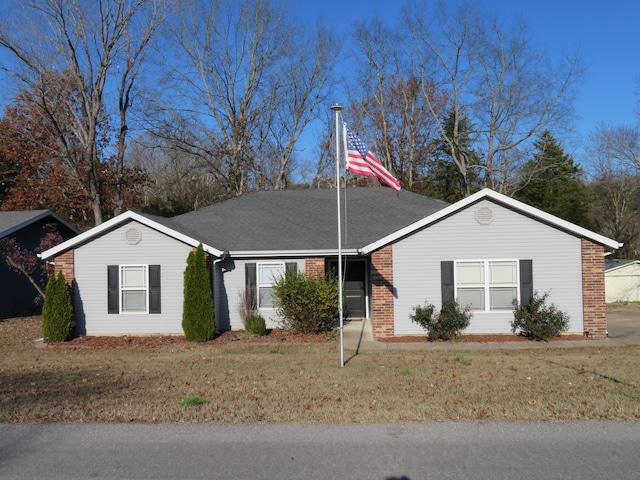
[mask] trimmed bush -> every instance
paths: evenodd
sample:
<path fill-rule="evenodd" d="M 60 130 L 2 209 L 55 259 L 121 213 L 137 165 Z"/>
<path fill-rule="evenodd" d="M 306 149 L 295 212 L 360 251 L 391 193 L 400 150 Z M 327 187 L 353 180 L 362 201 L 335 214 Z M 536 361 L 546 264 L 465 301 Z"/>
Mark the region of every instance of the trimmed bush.
<path fill-rule="evenodd" d="M 258 336 L 262 336 L 266 335 L 267 331 L 266 327 L 266 323 L 264 319 L 261 315 L 255 314 L 249 314 L 247 317 L 245 327 L 246 331 L 254 335 Z"/>
<path fill-rule="evenodd" d="M 57 275 L 51 275 L 46 285 L 44 302 L 42 312 L 42 335 L 46 343 L 53 343 L 67 341 L 73 337 L 75 326 L 71 292 L 61 271 Z"/>
<path fill-rule="evenodd" d="M 435 306 L 431 304 L 425 304 L 425 307 L 420 306 L 414 307 L 414 314 L 410 315 L 410 319 L 426 330 L 429 340 L 450 340 L 456 337 L 465 329 L 469 326 L 470 321 L 472 314 L 469 307 L 461 309 L 456 301 L 452 300 L 444 303 L 439 313 L 435 313 Z"/>
<path fill-rule="evenodd" d="M 338 301 L 339 291 L 337 280 L 327 280 L 321 275 L 307 277 L 304 272 L 288 272 L 274 284 L 274 305 L 284 327 L 300 333 L 311 333 L 315 334 L 332 331 L 339 313 L 339 305 Z"/>
<path fill-rule="evenodd" d="M 522 335 L 538 341 L 547 340 L 556 336 L 562 332 L 566 332 L 569 327 L 569 315 L 561 311 L 553 304 L 547 305 L 547 300 L 549 295 L 548 291 L 539 297 L 537 290 L 528 304 L 524 306 L 514 303 L 514 319 L 511 324 L 513 333 L 518 333 Z"/>
<path fill-rule="evenodd" d="M 184 274 L 184 297 L 182 327 L 187 341 L 200 342 L 211 340 L 215 332 L 215 318 L 210 277 L 205 254 L 201 243 L 196 250 L 190 252 L 187 258 L 187 264 Z"/>

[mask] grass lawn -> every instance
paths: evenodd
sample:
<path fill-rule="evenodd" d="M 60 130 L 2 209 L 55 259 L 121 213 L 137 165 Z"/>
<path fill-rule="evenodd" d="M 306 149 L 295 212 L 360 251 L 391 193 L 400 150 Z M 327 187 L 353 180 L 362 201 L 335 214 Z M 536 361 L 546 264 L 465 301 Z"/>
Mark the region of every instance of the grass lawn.
<path fill-rule="evenodd" d="M 35 341 L 40 335 L 40 317 L 0 320 L 0 422 L 213 422 L 217 423 L 340 422 L 533 421 L 608 420 L 640 420 L 640 346 L 597 348 L 453 351 L 382 351 L 346 352 L 347 365 L 340 369 L 338 341 L 291 343 L 285 340 L 262 345 L 245 341 L 193 344 L 167 339 L 161 344 L 132 343 L 127 348 L 86 348 L 82 345 L 36 348 Z"/>

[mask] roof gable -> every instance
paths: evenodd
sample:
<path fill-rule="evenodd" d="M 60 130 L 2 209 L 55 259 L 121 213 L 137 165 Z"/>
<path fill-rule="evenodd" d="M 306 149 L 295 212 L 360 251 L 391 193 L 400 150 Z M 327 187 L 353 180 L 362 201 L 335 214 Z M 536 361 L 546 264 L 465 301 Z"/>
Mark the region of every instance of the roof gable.
<path fill-rule="evenodd" d="M 197 247 L 200 242 L 196 236 L 175 223 L 170 219 L 159 217 L 144 215 L 132 211 L 128 211 L 101 224 L 93 228 L 42 253 L 41 258 L 46 259 L 52 257 L 90 241 L 95 238 L 121 225 L 133 220 L 147 226 L 194 247 Z M 218 257 L 222 257 L 225 253 L 209 245 L 202 244 L 206 252 Z"/>
<path fill-rule="evenodd" d="M 476 193 L 444 208 L 406 227 L 367 245 L 361 249 L 361 253 L 369 253 L 427 226 L 456 213 L 484 199 L 497 203 L 578 237 L 585 238 L 612 249 L 617 249 L 621 247 L 620 243 L 555 216 L 519 201 L 489 189 L 484 189 Z"/>
<path fill-rule="evenodd" d="M 8 236 L 30 225 L 50 216 L 55 221 L 60 223 L 73 232 L 79 233 L 79 230 L 69 224 L 50 210 L 31 210 L 27 211 L 4 211 L 0 212 L 0 239 Z"/>
<path fill-rule="evenodd" d="M 201 242 L 208 253 L 221 258 L 227 253 L 232 256 L 335 255 L 337 251 L 337 189 L 307 189 L 301 190 L 264 191 L 255 192 L 169 219 L 136 213 L 129 211 L 42 253 L 42 258 L 48 258 L 87 242 L 121 224 L 134 220 L 195 247 Z M 384 187 L 357 187 L 340 190 L 342 212 L 343 252 L 351 254 L 367 254 L 485 199 L 489 200 L 578 237 L 586 238 L 613 250 L 622 246 L 617 242 L 489 189 L 485 189 L 451 205 L 441 201 L 404 191 L 397 195 Z"/>

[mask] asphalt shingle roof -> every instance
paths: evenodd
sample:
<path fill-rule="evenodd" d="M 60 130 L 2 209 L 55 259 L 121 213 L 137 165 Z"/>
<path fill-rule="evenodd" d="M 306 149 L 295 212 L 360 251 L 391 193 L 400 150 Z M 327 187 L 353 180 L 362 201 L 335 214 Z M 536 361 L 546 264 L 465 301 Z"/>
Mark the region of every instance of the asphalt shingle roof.
<path fill-rule="evenodd" d="M 607 271 L 619 268 L 628 265 L 638 262 L 636 260 L 622 259 L 605 259 L 605 271 Z"/>
<path fill-rule="evenodd" d="M 22 227 L 27 225 L 49 211 L 47 210 L 31 210 L 27 211 L 0 211 L 0 238 L 2 238 Z"/>
<path fill-rule="evenodd" d="M 228 251 L 265 251 L 328 250 L 337 248 L 337 202 L 335 189 L 307 189 L 299 190 L 265 191 L 255 192 L 195 211 L 172 218 L 172 222 L 191 232 L 195 232 L 196 238 L 216 248 Z M 404 191 L 397 195 L 391 189 L 380 187 L 355 187 L 342 190 L 341 201 L 342 210 L 347 212 L 342 218 L 343 248 L 360 248 L 399 230 L 446 207 L 447 203 Z"/>

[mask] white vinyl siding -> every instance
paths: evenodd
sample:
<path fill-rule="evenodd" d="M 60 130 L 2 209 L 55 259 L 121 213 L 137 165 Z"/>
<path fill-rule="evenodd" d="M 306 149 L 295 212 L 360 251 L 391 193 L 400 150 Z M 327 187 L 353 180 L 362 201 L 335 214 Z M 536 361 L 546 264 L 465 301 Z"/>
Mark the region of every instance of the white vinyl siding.
<path fill-rule="evenodd" d="M 133 221 L 103 234 L 90 242 L 77 248 L 74 253 L 76 287 L 75 304 L 76 319 L 80 333 L 91 335 L 155 334 L 183 334 L 181 323 L 183 300 L 183 280 L 187 257 L 192 247 L 144 225 Z M 107 303 L 107 268 L 111 265 L 161 265 L 162 299 L 161 313 L 151 314 L 123 312 L 119 314 L 109 314 Z M 132 228 L 137 229 L 141 236 L 138 244 L 130 244 L 127 240 L 127 232 Z"/>
<path fill-rule="evenodd" d="M 580 238 L 571 235 L 488 200 L 483 200 L 424 229 L 393 243 L 395 335 L 423 334 L 424 330 L 409 319 L 414 307 L 429 302 L 440 308 L 442 291 L 441 278 L 441 261 L 468 262 L 481 260 L 524 259 L 532 260 L 533 270 L 533 288 L 540 293 L 550 292 L 550 301 L 570 315 L 570 332 L 582 332 L 583 313 L 582 306 L 582 267 Z M 475 311 L 466 333 L 511 333 L 512 309 L 500 311 Z M 481 225 L 476 220 L 476 211 L 485 206 L 493 211 L 493 222 L 488 225 Z"/>
<path fill-rule="evenodd" d="M 240 303 L 246 288 L 245 268 L 246 264 L 260 264 L 277 263 L 283 265 L 290 263 L 296 263 L 297 272 L 304 271 L 305 263 L 304 258 L 288 259 L 237 259 L 227 258 L 218 264 L 217 271 L 218 306 L 216 308 L 216 326 L 222 330 L 245 329 L 244 321 L 241 317 Z M 258 310 L 259 314 L 263 316 L 266 322 L 267 328 L 278 328 L 280 319 L 273 308 L 263 308 Z"/>

